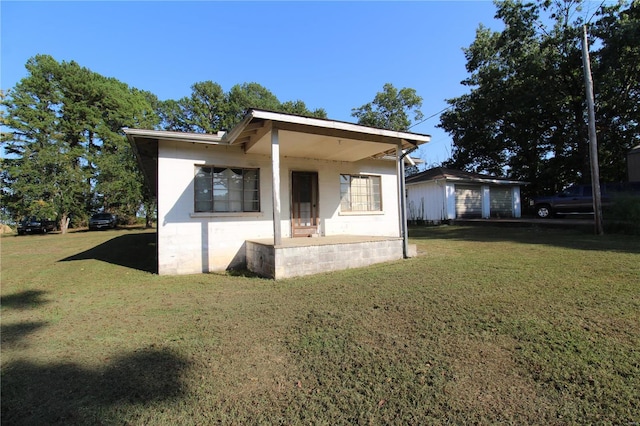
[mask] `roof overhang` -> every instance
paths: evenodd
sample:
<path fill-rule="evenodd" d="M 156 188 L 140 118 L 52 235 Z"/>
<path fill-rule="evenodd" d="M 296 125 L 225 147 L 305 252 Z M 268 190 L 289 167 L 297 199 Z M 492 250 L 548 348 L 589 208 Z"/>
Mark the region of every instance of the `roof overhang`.
<path fill-rule="evenodd" d="M 231 145 L 242 145 L 247 153 L 269 155 L 271 151 L 271 131 L 277 128 L 281 155 L 291 157 L 353 162 L 368 158 L 376 158 L 395 153 L 396 148 L 409 149 L 430 141 L 430 136 L 406 132 L 386 130 L 339 121 L 307 117 L 262 110 L 250 110 L 241 122 L 222 138 Z"/>
<path fill-rule="evenodd" d="M 262 110 L 253 109 L 248 111 L 242 121 L 227 133 L 221 132 L 215 135 L 195 133 L 137 129 L 123 129 L 132 146 L 149 187 L 155 193 L 155 184 L 157 176 L 158 141 L 162 140 L 182 143 L 231 146 L 237 147 L 250 154 L 271 155 L 272 133 L 277 128 L 280 156 L 286 158 L 299 158 L 335 161 L 353 162 L 371 158 L 387 160 L 396 158 L 396 150 L 410 150 L 430 141 L 431 137 L 427 135 L 381 129 L 346 122 L 301 116 Z"/>

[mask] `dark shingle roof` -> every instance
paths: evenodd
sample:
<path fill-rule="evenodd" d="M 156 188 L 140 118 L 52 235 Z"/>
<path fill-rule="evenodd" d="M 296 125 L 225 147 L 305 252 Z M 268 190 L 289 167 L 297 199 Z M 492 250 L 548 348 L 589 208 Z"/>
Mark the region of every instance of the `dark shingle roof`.
<path fill-rule="evenodd" d="M 511 185 L 520 184 L 527 184 L 528 182 L 519 181 L 485 174 L 473 173 L 459 170 L 437 167 L 419 173 L 406 178 L 406 183 L 410 184 L 435 180 L 447 180 L 465 182 L 488 183 Z"/>

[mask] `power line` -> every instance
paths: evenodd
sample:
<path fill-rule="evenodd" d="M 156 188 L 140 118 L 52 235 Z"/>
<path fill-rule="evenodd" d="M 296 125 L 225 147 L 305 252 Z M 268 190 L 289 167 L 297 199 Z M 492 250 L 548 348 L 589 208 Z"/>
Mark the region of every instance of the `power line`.
<path fill-rule="evenodd" d="M 452 105 L 447 107 L 446 107 L 439 111 L 435 113 L 420 121 L 415 123 L 408 128 L 409 129 L 423 123 L 432 118 L 438 115 L 447 110 L 452 108 L 453 107 Z"/>

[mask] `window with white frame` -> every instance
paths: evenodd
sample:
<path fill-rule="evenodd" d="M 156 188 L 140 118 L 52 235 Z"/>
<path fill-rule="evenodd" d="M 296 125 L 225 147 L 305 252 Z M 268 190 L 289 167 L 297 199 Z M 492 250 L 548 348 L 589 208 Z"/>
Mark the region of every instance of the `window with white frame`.
<path fill-rule="evenodd" d="M 206 166 L 196 166 L 195 173 L 195 212 L 258 212 L 260 208 L 259 201 L 259 170 L 255 169 L 228 167 Z"/>
<path fill-rule="evenodd" d="M 340 174 L 340 180 L 341 202 L 341 211 L 346 212 L 373 212 L 382 210 L 381 189 L 381 180 L 380 176 L 364 175 L 350 175 Z"/>

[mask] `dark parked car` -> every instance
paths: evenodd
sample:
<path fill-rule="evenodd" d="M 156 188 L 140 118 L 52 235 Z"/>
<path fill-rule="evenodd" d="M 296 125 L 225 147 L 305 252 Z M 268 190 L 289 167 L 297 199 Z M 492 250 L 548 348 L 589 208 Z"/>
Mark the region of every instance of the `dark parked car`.
<path fill-rule="evenodd" d="M 115 215 L 108 213 L 99 213 L 92 215 L 89 221 L 89 229 L 91 230 L 108 229 L 112 229 L 116 227 L 117 222 L 117 218 Z"/>
<path fill-rule="evenodd" d="M 554 215 L 593 213 L 593 206 L 592 185 L 574 185 L 570 186 L 561 192 L 551 196 L 542 196 L 533 198 L 530 203 L 534 208 L 536 216 L 540 218 L 548 218 Z M 640 196 L 640 183 L 608 183 L 600 185 L 602 206 L 609 206 L 615 197 L 623 194 L 636 196 Z"/>
<path fill-rule="evenodd" d="M 17 231 L 18 235 L 23 235 L 31 233 L 45 233 L 56 230 L 56 222 L 48 219 L 38 218 L 34 216 L 30 217 L 26 217 L 18 223 Z"/>

